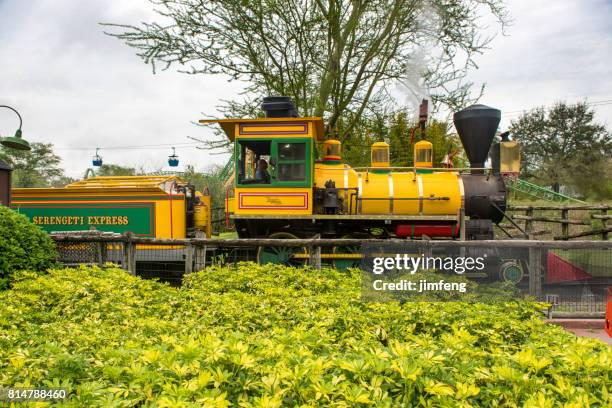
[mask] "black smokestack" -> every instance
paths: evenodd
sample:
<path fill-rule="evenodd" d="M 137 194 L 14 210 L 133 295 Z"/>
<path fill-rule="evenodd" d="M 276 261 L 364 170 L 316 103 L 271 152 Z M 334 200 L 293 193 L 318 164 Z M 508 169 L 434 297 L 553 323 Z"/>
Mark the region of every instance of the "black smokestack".
<path fill-rule="evenodd" d="M 261 106 L 262 109 L 265 113 L 267 118 L 279 118 L 298 117 L 296 108 L 294 103 L 290 97 L 284 96 L 267 96 L 269 97 L 264 97 Z"/>
<path fill-rule="evenodd" d="M 470 168 L 483 168 L 493 139 L 501 118 L 501 111 L 484 105 L 477 104 L 469 107 L 454 114 L 454 123 L 470 163 Z M 483 173 L 483 170 L 473 170 L 472 173 Z"/>

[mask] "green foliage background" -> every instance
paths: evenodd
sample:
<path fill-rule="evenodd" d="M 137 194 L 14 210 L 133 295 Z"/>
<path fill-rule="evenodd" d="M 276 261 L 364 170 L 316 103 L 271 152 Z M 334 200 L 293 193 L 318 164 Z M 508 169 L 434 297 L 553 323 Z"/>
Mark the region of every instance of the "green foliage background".
<path fill-rule="evenodd" d="M 522 160 L 521 176 L 541 185 L 550 186 L 557 192 L 562 184 L 569 188 L 570 192 L 585 198 L 599 200 L 612 198 L 612 135 L 604 125 L 595 122 L 595 110 L 585 102 L 573 104 L 559 102 L 547 109 L 540 107 L 524 114 L 512 122 L 510 129 L 512 136 L 520 143 Z"/>
<path fill-rule="evenodd" d="M 465 167 L 468 163 L 463 154 L 463 149 L 458 136 L 449 132 L 451 125 L 446 122 L 433 119 L 427 124 L 424 135 L 419 128 L 414 134 L 413 144 L 410 143 L 410 135 L 414 127 L 418 126 L 413 113 L 408 109 L 399 109 L 389 113 L 382 114 L 368 119 L 363 119 L 355 127 L 354 132 L 341 139 L 343 152 L 343 161 L 354 167 L 370 166 L 370 150 L 373 143 L 381 141 L 387 142 L 390 146 L 390 157 L 392 166 L 403 167 L 412 167 L 414 163 L 413 156 L 415 143 L 421 140 L 427 140 L 433 144 L 433 167 L 442 167 L 441 162 L 447 153 L 456 153 L 453 162 L 455 167 Z M 330 137 L 337 137 L 335 133 Z"/>
<path fill-rule="evenodd" d="M 313 270 L 247 263 L 236 267 L 212 267 L 190 276 L 181 290 L 128 275 L 124 270 L 91 268 L 52 270 L 48 275 L 20 274 L 13 289 L 0 294 L 0 387 L 67 387 L 70 397 L 58 406 L 144 406 L 167 407 L 190 406 L 251 406 L 268 407 L 289 406 L 539 406 L 611 406 L 612 349 L 597 340 L 576 337 L 555 326 L 543 324 L 534 304 L 512 302 L 499 305 L 452 303 L 361 303 L 357 271 Z"/>
<path fill-rule="evenodd" d="M 52 266 L 56 257 L 55 245 L 46 232 L 34 225 L 24 216 L 4 206 L 0 206 L 0 290 L 5 288 L 9 285 L 12 274 L 19 270 L 27 270 L 41 272 Z"/>
<path fill-rule="evenodd" d="M 187 165 L 183 177 L 191 183 L 197 190 L 202 192 L 208 190 L 212 197 L 213 203 L 213 207 L 224 207 L 226 191 L 225 182 L 226 184 L 229 174 L 225 174 L 224 168 L 221 166 L 210 166 L 203 172 L 196 171 L 192 165 Z"/>
<path fill-rule="evenodd" d="M 31 188 L 38 187 L 48 187 L 54 185 L 62 185 L 71 182 L 65 178 L 63 170 L 60 165 L 62 159 L 53 152 L 53 144 L 47 143 L 31 143 L 31 151 L 25 151 L 17 150 L 0 146 L 0 159 L 8 164 L 13 168 L 12 179 L 13 187 Z"/>
<path fill-rule="evenodd" d="M 95 176 L 133 176 L 138 174 L 135 168 L 122 166 L 113 164 L 104 164 L 98 168 L 95 172 Z"/>

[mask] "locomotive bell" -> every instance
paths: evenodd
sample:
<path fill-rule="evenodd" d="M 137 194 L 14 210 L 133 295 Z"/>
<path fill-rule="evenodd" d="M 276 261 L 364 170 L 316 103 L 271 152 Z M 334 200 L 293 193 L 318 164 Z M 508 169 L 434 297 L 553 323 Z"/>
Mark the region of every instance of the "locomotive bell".
<path fill-rule="evenodd" d="M 472 169 L 484 168 L 484 164 L 496 131 L 501 119 L 501 111 L 481 104 L 477 104 L 469 107 L 454 114 L 454 124 L 456 128 Z M 484 173 L 484 170 L 472 170 L 472 174 Z"/>

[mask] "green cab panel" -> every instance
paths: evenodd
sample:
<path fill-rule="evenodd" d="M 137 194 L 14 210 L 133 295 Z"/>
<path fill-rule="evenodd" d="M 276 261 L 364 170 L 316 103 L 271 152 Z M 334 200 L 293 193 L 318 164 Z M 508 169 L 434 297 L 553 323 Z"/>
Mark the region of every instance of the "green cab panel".
<path fill-rule="evenodd" d="M 236 139 L 234 155 L 235 154 L 236 186 L 242 188 L 312 187 L 313 181 L 313 144 L 310 138 L 250 138 L 246 139 Z M 261 160 L 265 161 L 269 176 L 268 180 L 256 178 L 256 171 L 257 163 Z"/>

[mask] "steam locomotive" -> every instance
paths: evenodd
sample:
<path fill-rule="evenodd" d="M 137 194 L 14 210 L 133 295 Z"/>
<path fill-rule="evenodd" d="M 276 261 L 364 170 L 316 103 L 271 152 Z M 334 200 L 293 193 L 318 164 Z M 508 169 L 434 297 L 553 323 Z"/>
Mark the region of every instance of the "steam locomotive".
<path fill-rule="evenodd" d="M 414 144 L 414 168 L 390 166 L 389 144 L 381 141 L 371 145 L 371 165 L 363 168 L 355 168 L 343 162 L 341 141 L 325 137 L 323 119 L 316 117 L 298 117 L 293 101 L 286 97 L 266 97 L 261 105 L 266 117 L 199 121 L 219 124 L 234 146 L 234 175 L 226 193 L 225 202 L 226 220 L 233 223 L 240 238 L 377 238 L 478 240 L 494 238 L 493 225 L 500 222 L 506 208 L 506 175 L 518 172 L 518 145 L 505 139 L 493 146 L 493 170 L 483 168 L 502 114 L 499 110 L 482 105 L 473 105 L 454 114 L 454 122 L 470 164 L 469 169 L 433 167 L 433 145 L 425 139 Z M 130 231 L 140 236 L 161 238 L 210 237 L 213 229 L 211 195 L 198 192 L 186 181 L 174 176 L 128 176 L 124 177 L 94 177 L 57 189 L 14 189 L 12 206 L 48 231 L 78 231 L 92 229 L 117 232 Z M 260 247 L 257 251 L 257 260 L 262 263 L 302 263 L 310 257 L 306 248 Z M 359 248 L 336 247 L 321 256 L 340 268 L 353 265 L 360 259 Z"/>
<path fill-rule="evenodd" d="M 315 236 L 331 238 L 405 238 L 460 239 L 471 240 L 494 239 L 493 224 L 501 222 L 506 208 L 507 196 L 504 174 L 517 172 L 516 142 L 503 141 L 495 146 L 498 150 L 497 169 L 485 169 L 484 165 L 501 118 L 500 110 L 482 105 L 473 105 L 454 114 L 454 123 L 470 164 L 470 169 L 439 168 L 433 167 L 433 145 L 425 139 L 414 145 L 414 168 L 391 167 L 389 157 L 389 145 L 383 141 L 371 145 L 371 166 L 356 169 L 342 161 L 341 141 L 325 138 L 323 120 L 317 117 L 298 117 L 293 102 L 288 97 L 266 97 L 261 105 L 266 118 L 246 119 L 203 120 L 204 124 L 218 123 L 234 146 L 235 174 L 233 185 L 227 190 L 226 205 L 227 217 L 234 222 L 239 238 L 307 238 Z M 300 249 L 260 248 L 258 254 L 259 262 L 285 262 L 306 257 Z M 321 149 L 321 157 L 317 160 L 317 144 Z"/>

